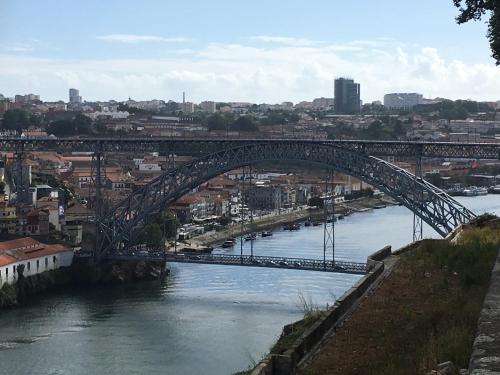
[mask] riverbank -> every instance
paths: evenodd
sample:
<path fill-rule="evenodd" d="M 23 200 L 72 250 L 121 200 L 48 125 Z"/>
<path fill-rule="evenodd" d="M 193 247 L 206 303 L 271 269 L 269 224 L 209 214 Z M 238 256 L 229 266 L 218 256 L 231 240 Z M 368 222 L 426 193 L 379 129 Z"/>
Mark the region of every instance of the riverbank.
<path fill-rule="evenodd" d="M 124 262 L 114 261 L 104 262 L 98 266 L 89 258 L 74 258 L 72 265 L 69 267 L 62 267 L 58 269 L 44 272 L 39 274 L 27 277 L 20 276 L 18 280 L 15 284 L 5 284 L 0 290 L 0 309 L 14 307 L 29 302 L 30 296 L 56 290 L 93 285 L 120 284 L 128 282 L 155 280 L 162 278 L 169 273 L 166 265 L 159 262 L 129 261 Z"/>
<path fill-rule="evenodd" d="M 398 253 L 395 268 L 381 282 L 379 286 L 356 307 L 346 321 L 325 339 L 320 348 L 307 362 L 300 365 L 299 374 L 423 374 L 438 368 L 438 364 L 451 360 L 459 368 L 467 368 L 470 356 L 479 314 L 489 283 L 492 266 L 496 258 L 500 244 L 500 221 L 496 218 L 483 219 L 467 227 L 452 242 L 445 240 L 425 240 L 408 247 Z M 271 350 L 276 354 L 284 353 L 299 341 L 302 332 L 330 311 L 307 310 L 306 319 L 285 327 L 282 336 Z M 280 373 L 272 370 L 267 374 Z"/>
<path fill-rule="evenodd" d="M 274 216 L 267 216 L 263 218 L 254 219 L 253 225 L 246 223 L 242 226 L 237 223 L 229 226 L 219 231 L 211 231 L 201 235 L 194 237 L 188 241 L 190 246 L 208 246 L 221 243 L 228 238 L 247 234 L 251 232 L 256 232 L 273 229 L 287 223 L 291 222 L 304 221 L 310 218 L 314 220 L 322 221 L 323 217 L 323 209 L 315 208 L 311 207 L 303 210 L 297 210 Z M 336 204 L 335 209 L 335 214 L 347 216 L 358 212 L 362 212 L 373 209 L 377 209 L 396 204 L 394 200 L 386 196 L 378 197 L 364 197 L 349 201 Z"/>

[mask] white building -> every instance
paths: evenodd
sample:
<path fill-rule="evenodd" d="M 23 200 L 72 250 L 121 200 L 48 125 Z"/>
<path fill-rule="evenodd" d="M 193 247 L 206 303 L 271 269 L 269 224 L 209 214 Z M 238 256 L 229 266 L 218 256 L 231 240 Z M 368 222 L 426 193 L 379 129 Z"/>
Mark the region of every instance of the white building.
<path fill-rule="evenodd" d="M 190 102 L 185 102 L 183 103 L 182 104 L 183 112 L 184 114 L 189 113 L 193 113 L 194 111 L 194 103 Z"/>
<path fill-rule="evenodd" d="M 384 106 L 389 109 L 410 109 L 419 104 L 423 104 L 423 95 L 416 93 L 392 93 L 384 95 Z"/>
<path fill-rule="evenodd" d="M 115 111 L 103 110 L 101 111 L 97 111 L 88 113 L 84 113 L 84 115 L 92 119 L 92 120 L 96 120 L 100 118 L 111 119 L 126 119 L 130 116 L 128 111 Z"/>
<path fill-rule="evenodd" d="M 19 278 L 20 266 L 23 266 L 22 273 L 24 277 L 32 276 L 38 274 L 63 267 L 69 267 L 72 263 L 74 253 L 72 249 L 60 244 L 55 244 L 47 245 L 39 242 L 29 237 L 8 241 L 0 242 L 0 289 L 5 284 L 15 284 Z"/>
<path fill-rule="evenodd" d="M 204 101 L 200 103 L 200 110 L 203 112 L 211 113 L 215 113 L 216 111 L 216 103 L 212 101 Z"/>
<path fill-rule="evenodd" d="M 155 163 L 141 163 L 139 164 L 138 165 L 139 171 L 161 171 L 161 167 L 159 164 Z"/>
<path fill-rule="evenodd" d="M 334 98 L 328 98 L 322 97 L 320 98 L 315 98 L 312 103 L 312 106 L 315 108 L 325 109 L 334 107 Z"/>

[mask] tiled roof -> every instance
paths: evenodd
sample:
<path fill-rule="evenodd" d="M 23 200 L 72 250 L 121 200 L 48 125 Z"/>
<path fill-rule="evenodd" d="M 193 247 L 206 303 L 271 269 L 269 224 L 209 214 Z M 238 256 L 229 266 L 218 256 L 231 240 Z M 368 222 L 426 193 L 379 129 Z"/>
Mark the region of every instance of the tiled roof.
<path fill-rule="evenodd" d="M 0 267 L 13 263 L 14 263 L 17 261 L 16 258 L 13 257 L 6 254 L 0 254 Z"/>
<path fill-rule="evenodd" d="M 29 237 L 24 237 L 26 238 L 23 238 L 7 241 L 0 242 L 0 254 L 8 250 L 14 250 L 20 248 L 31 248 L 40 244 L 39 242 Z"/>
<path fill-rule="evenodd" d="M 65 251 L 72 250 L 69 248 L 61 244 L 44 244 L 29 237 L 23 238 L 8 241 L 0 242 L 0 266 L 2 262 L 9 262 L 4 264 L 9 264 L 15 261 L 20 261 L 54 254 Z"/>

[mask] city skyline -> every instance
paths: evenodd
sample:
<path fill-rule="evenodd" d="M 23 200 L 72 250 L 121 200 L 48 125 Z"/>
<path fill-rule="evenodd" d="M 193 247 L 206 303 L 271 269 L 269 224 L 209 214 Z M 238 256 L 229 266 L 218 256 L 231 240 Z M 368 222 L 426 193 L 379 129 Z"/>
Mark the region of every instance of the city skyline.
<path fill-rule="evenodd" d="M 129 97 L 138 100 L 160 99 L 180 101 L 183 90 L 188 94 L 187 100 L 195 102 L 206 100 L 278 103 L 290 100 L 294 103 L 319 97 L 333 97 L 333 81 L 335 77 L 346 76 L 352 77 L 363 86 L 361 99 L 364 103 L 383 99 L 383 95 L 392 92 L 420 92 L 426 97 L 444 97 L 452 99 L 498 100 L 497 89 L 500 84 L 500 72 L 490 57 L 485 33 L 487 27 L 481 22 L 458 26 L 454 21 L 457 11 L 450 2 L 436 4 L 428 0 L 415 5 L 386 1 L 377 4 L 349 5 L 317 1 L 306 6 L 293 1 L 284 6 L 259 2 L 251 6 L 243 4 L 231 5 L 224 0 L 210 6 L 197 1 L 188 9 L 177 4 L 166 5 L 156 1 L 148 1 L 147 7 L 137 8 L 133 4 L 110 2 L 102 5 L 90 0 L 78 13 L 64 7 L 30 1 L 22 5 L 7 0 L 0 4 L 0 21 L 7 26 L 6 41 L 0 49 L 0 93 L 8 96 L 32 92 L 39 93 L 43 100 L 65 100 L 68 88 L 77 87 L 86 100 L 125 100 Z M 85 19 L 91 17 L 96 21 L 89 24 Z"/>

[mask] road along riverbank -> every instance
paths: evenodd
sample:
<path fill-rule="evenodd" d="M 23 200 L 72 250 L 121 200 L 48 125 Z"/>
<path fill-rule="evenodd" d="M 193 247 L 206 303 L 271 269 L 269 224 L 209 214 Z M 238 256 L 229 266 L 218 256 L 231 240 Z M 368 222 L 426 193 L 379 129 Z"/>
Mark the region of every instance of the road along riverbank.
<path fill-rule="evenodd" d="M 319 221 L 323 221 L 324 212 L 322 208 L 309 207 L 305 209 L 286 212 L 280 215 L 268 216 L 261 218 L 256 218 L 251 226 L 247 221 L 242 227 L 241 223 L 234 223 L 219 231 L 211 231 L 195 237 L 188 241 L 189 246 L 207 246 L 223 242 L 226 238 L 247 234 L 251 232 L 257 232 L 272 229 L 287 223 L 302 221 L 309 219 Z M 365 212 L 372 209 L 378 209 L 397 204 L 394 200 L 389 197 L 383 196 L 378 197 L 363 197 L 355 200 L 339 203 L 335 205 L 335 214 L 345 216 L 353 214 L 357 212 Z"/>

